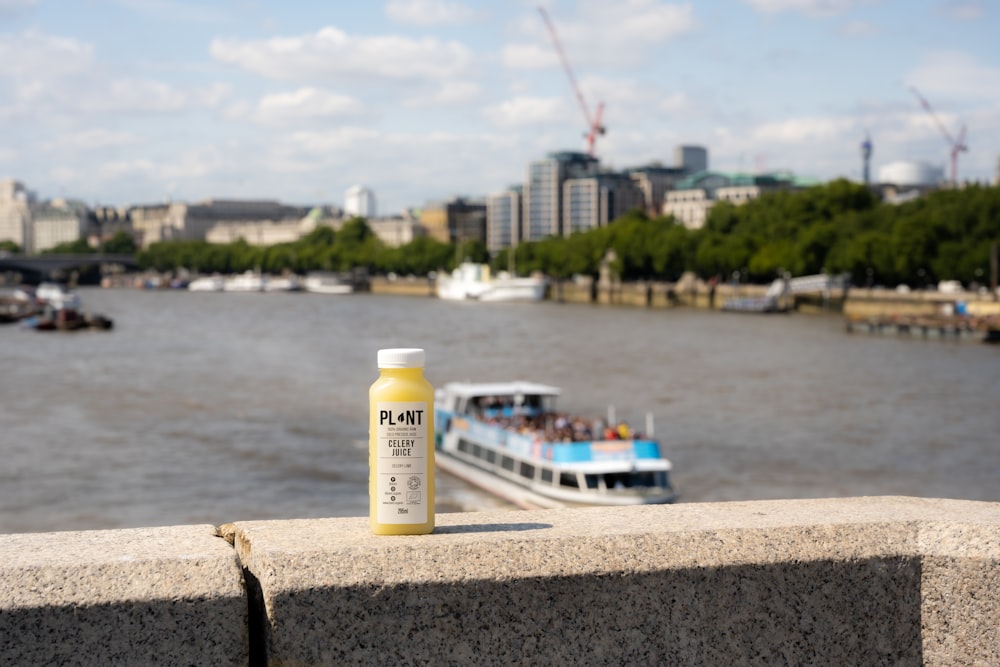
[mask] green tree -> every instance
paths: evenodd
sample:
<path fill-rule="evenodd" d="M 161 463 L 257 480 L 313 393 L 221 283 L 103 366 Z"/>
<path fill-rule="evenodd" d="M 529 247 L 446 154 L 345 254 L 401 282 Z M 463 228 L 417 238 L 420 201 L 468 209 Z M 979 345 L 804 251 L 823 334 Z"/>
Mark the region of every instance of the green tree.
<path fill-rule="evenodd" d="M 118 230 L 112 237 L 103 243 L 102 249 L 104 253 L 113 254 L 131 254 L 135 252 L 137 248 L 135 241 L 132 235 L 122 230 Z"/>

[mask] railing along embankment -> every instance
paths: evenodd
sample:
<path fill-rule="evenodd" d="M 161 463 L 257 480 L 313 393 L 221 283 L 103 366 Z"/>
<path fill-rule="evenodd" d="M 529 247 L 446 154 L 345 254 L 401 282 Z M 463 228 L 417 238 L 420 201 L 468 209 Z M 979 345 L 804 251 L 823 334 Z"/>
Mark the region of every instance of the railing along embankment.
<path fill-rule="evenodd" d="M 366 518 L 241 522 L 217 530 L 206 526 L 0 536 L 0 664 L 511 664 L 1000 664 L 1000 503 L 890 497 L 688 504 L 648 507 L 440 514 L 434 535 L 407 537 L 371 536 Z"/>

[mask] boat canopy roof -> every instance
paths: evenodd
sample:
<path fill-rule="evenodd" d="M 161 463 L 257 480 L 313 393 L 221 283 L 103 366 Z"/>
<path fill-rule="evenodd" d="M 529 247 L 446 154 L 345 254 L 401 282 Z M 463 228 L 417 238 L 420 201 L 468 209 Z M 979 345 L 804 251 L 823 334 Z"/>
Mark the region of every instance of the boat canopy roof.
<path fill-rule="evenodd" d="M 557 387 L 532 382 L 520 381 L 511 381 L 509 382 L 489 382 L 483 383 L 453 382 L 445 384 L 443 388 L 446 392 L 455 396 L 467 398 L 489 396 L 540 395 L 547 396 L 558 396 L 562 391 Z"/>

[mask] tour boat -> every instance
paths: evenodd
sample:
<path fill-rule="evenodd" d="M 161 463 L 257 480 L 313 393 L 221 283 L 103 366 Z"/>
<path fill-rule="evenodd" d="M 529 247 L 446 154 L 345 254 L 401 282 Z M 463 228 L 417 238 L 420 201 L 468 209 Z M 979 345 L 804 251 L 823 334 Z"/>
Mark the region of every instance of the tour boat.
<path fill-rule="evenodd" d="M 439 468 L 523 508 L 599 505 L 634 505 L 672 502 L 677 497 L 670 484 L 671 462 L 663 456 L 659 442 L 628 431 L 628 427 L 556 412 L 556 399 L 561 393 L 558 387 L 522 381 L 491 383 L 448 383 L 435 393 L 435 458 Z"/>
<path fill-rule="evenodd" d="M 450 275 L 439 276 L 437 280 L 437 294 L 439 298 L 449 300 L 510 301 L 540 301 L 545 297 L 546 281 L 542 276 L 518 277 L 506 272 L 500 272 L 495 276 L 491 276 L 489 265 L 463 261 Z"/>

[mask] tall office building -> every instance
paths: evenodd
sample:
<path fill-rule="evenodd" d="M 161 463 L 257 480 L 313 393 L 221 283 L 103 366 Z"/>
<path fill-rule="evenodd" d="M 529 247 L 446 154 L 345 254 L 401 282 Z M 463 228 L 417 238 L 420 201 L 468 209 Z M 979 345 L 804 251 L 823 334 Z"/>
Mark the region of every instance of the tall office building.
<path fill-rule="evenodd" d="M 675 147 L 675 154 L 674 159 L 675 167 L 679 167 L 688 175 L 708 170 L 708 151 L 704 147 L 691 145 L 681 145 Z"/>
<path fill-rule="evenodd" d="M 518 245 L 521 234 L 522 186 L 515 186 L 505 192 L 489 196 L 486 201 L 487 249 L 492 254 L 496 253 L 505 248 Z"/>
<path fill-rule="evenodd" d="M 607 173 L 589 177 L 565 180 L 563 191 L 563 200 L 564 236 L 606 226 L 611 222 L 632 210 L 644 208 L 643 194 L 635 182 L 627 174 L 613 173 Z"/>
<path fill-rule="evenodd" d="M 530 162 L 524 189 L 524 215 L 521 241 L 537 241 L 550 236 L 567 234 L 563 222 L 562 199 L 562 186 L 567 179 L 593 176 L 598 173 L 598 159 L 583 153 L 573 152 L 550 153 L 546 159 Z"/>
<path fill-rule="evenodd" d="M 361 185 L 356 185 L 349 188 L 345 194 L 344 213 L 350 217 L 356 217 L 371 218 L 376 216 L 376 203 L 374 193 L 366 187 Z"/>

